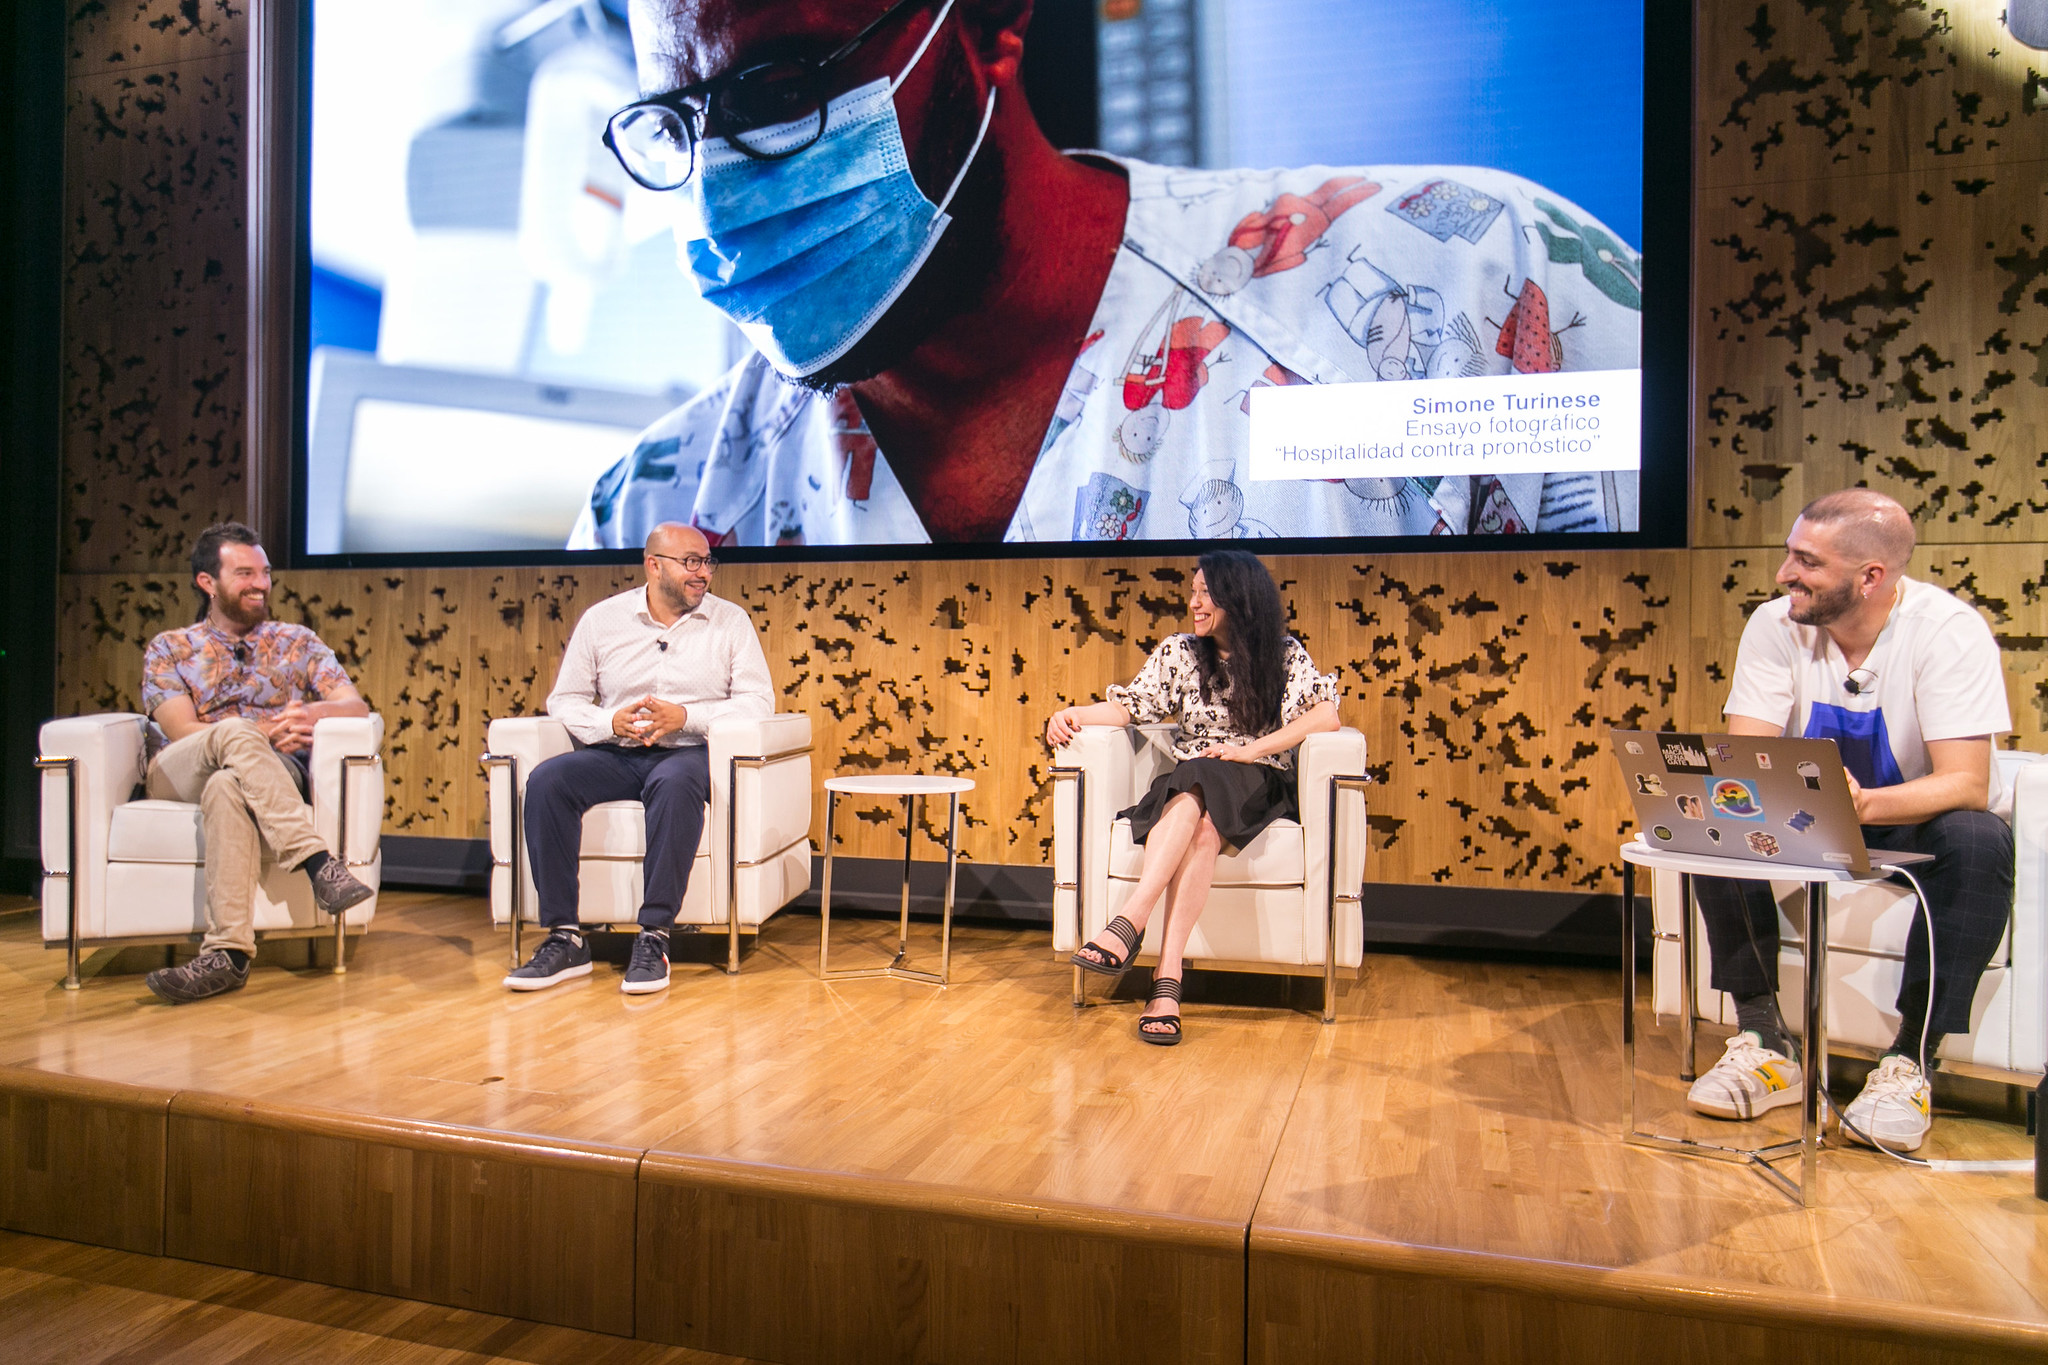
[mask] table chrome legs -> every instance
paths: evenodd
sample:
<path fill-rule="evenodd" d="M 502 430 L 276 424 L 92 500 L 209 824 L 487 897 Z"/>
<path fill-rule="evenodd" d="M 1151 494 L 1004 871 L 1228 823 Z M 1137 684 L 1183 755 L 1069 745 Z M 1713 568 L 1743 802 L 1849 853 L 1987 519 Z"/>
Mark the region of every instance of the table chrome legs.
<path fill-rule="evenodd" d="M 1697 966 L 1694 930 L 1697 907 L 1692 875 L 1681 873 L 1679 902 L 1681 908 L 1680 961 L 1681 997 L 1684 1003 L 1679 1015 L 1681 1061 L 1679 1079 L 1689 1085 L 1697 1080 Z"/>
<path fill-rule="evenodd" d="M 821 927 L 819 950 L 819 974 L 822 979 L 832 979 L 828 959 L 829 953 L 830 921 L 835 839 L 835 817 L 838 794 L 828 789 L 826 793 L 827 810 L 824 831 L 824 857 L 820 905 Z"/>
<path fill-rule="evenodd" d="M 1818 1199 L 1818 1153 L 1823 1137 L 1824 1117 L 1823 1108 L 1827 1066 L 1825 1006 L 1827 935 L 1827 884 L 1811 882 L 1808 886 L 1808 920 L 1804 955 L 1806 1016 L 1803 1043 L 1802 1150 L 1800 1190 L 1801 1202 L 1811 1207 Z"/>
<path fill-rule="evenodd" d="M 956 890 L 959 793 L 949 794 L 946 885 L 941 920 L 940 969 L 935 972 L 908 967 L 908 935 L 911 882 L 917 816 L 924 798 L 913 794 L 903 795 L 905 820 L 903 861 L 899 901 L 897 950 L 888 966 L 832 969 L 829 964 L 829 950 L 834 854 L 834 829 L 838 792 L 826 789 L 825 857 L 820 897 L 819 976 L 827 981 L 885 976 L 943 986 L 950 984 L 950 937 Z"/>
<path fill-rule="evenodd" d="M 1635 963 L 1637 914 L 1634 864 L 1623 861 L 1622 1047 L 1627 1078 L 1623 1098 L 1622 1140 L 1628 1145 L 1713 1159 L 1746 1166 L 1799 1205 L 1812 1208 L 1818 1201 L 1818 1153 L 1821 1147 L 1820 1096 L 1825 1066 L 1825 1029 L 1821 998 L 1825 975 L 1825 884 L 1809 884 L 1809 919 L 1806 964 L 1807 1009 L 1805 1054 L 1816 1061 L 1805 1069 L 1801 1137 L 1746 1149 L 1644 1131 L 1638 1128 L 1636 1011 L 1638 1000 L 1638 974 Z M 1681 875 L 1680 961 L 1681 1081 L 1693 1081 L 1697 985 L 1693 936 L 1693 889 L 1690 876 Z M 1798 1182 L 1771 1164 L 1796 1154 L 1801 1158 Z"/>

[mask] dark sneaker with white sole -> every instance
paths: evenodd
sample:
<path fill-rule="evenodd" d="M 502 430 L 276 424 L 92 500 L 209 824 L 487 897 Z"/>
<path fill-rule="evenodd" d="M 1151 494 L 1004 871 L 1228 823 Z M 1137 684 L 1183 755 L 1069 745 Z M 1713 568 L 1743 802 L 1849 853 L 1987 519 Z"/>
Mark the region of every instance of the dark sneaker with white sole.
<path fill-rule="evenodd" d="M 669 983 L 668 937 L 666 931 L 643 929 L 635 939 L 629 964 L 621 985 L 622 992 L 629 994 L 650 994 L 666 989 Z"/>
<path fill-rule="evenodd" d="M 558 930 L 551 933 L 537 948 L 528 962 L 503 978 L 503 984 L 514 991 L 536 991 L 573 979 L 590 975 L 592 971 L 592 955 L 588 944 L 579 936 Z"/>
<path fill-rule="evenodd" d="M 237 968 L 225 949 L 206 950 L 187 963 L 150 972 L 145 978 L 145 984 L 157 997 L 174 1004 L 193 1002 L 238 990 L 246 984 L 248 966 Z"/>
<path fill-rule="evenodd" d="M 374 895 L 374 889 L 353 876 L 340 858 L 331 856 L 310 879 L 315 903 L 319 910 L 331 916 L 338 916 Z"/>

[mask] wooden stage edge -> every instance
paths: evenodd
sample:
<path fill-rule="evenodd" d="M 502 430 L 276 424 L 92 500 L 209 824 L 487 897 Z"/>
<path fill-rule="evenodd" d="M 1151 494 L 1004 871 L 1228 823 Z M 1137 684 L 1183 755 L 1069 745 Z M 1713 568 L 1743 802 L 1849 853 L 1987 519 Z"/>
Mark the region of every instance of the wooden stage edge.
<path fill-rule="evenodd" d="M 1855 1150 L 1828 1153 L 1820 1208 L 1802 1211 L 1740 1168 L 1626 1148 L 1618 1139 L 1616 974 L 1583 967 L 1373 957 L 1327 1029 L 1268 981 L 1193 977 L 1186 1046 L 1149 1049 L 1130 1035 L 1142 987 L 1075 1012 L 1041 932 L 973 926 L 956 932 L 954 986 L 814 980 L 816 919 L 778 918 L 736 977 L 684 963 L 655 1008 L 619 997 L 606 964 L 591 981 L 523 998 L 495 988 L 505 946 L 471 898 L 393 894 L 345 976 L 261 969 L 238 997 L 175 1010 L 143 1003 L 135 974 L 113 969 L 67 996 L 25 917 L 0 918 L 0 1227 L 788 1365 L 844 1360 L 1217 1361 L 1980 1361 L 2048 1359 L 2048 1210 L 2023 1176 L 1928 1174 Z M 1945 1094 L 1934 1155 L 2006 1160 L 2032 1145 L 1982 1087 Z M 1670 1130 L 1679 1087 L 1652 1071 L 1674 1053 L 1646 1046 L 1645 1107 Z M 890 927 L 852 923 L 848 949 L 877 948 Z"/>

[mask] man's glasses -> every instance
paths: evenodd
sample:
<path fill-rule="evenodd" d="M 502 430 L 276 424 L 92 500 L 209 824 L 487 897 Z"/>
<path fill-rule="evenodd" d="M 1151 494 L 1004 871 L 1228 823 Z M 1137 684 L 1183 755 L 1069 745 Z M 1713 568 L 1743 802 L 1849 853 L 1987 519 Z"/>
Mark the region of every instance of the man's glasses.
<path fill-rule="evenodd" d="M 632 103 L 611 116 L 602 138 L 632 179 L 648 190 L 669 191 L 685 185 L 695 171 L 697 145 L 704 136 L 720 136 L 757 161 L 778 161 L 795 155 L 815 144 L 824 133 L 829 71 L 852 55 L 901 11 L 927 4 L 930 0 L 897 0 L 889 9 L 832 53 L 817 61 L 783 60 L 759 64 L 700 84 Z"/>
<path fill-rule="evenodd" d="M 686 572 L 713 571 L 718 567 L 718 561 L 715 557 L 698 555 L 674 556 L 650 551 L 646 553 L 648 558 L 669 560 L 681 566 Z"/>

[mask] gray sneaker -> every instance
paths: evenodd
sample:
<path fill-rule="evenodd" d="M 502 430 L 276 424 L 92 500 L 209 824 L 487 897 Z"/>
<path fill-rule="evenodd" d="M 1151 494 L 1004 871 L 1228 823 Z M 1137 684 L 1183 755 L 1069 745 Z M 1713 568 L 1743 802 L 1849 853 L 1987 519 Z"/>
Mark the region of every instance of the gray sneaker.
<path fill-rule="evenodd" d="M 642 929 L 635 939 L 629 964 L 621 985 L 622 992 L 629 994 L 649 994 L 666 989 L 669 984 L 670 968 L 667 952 L 669 940 L 665 931 Z"/>
<path fill-rule="evenodd" d="M 338 916 L 375 894 L 373 889 L 353 876 L 340 858 L 330 855 L 319 871 L 310 877 L 316 908 L 331 916 Z"/>
<path fill-rule="evenodd" d="M 186 964 L 151 971 L 145 978 L 145 984 L 157 997 L 174 1004 L 197 1001 L 240 989 L 246 984 L 248 967 L 237 968 L 225 950 L 214 949 L 203 952 Z"/>
<path fill-rule="evenodd" d="M 555 931 L 542 941 L 528 962 L 502 978 L 505 987 L 517 991 L 536 991 L 576 978 L 591 975 L 592 957 L 588 943 L 563 931 Z"/>

